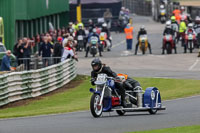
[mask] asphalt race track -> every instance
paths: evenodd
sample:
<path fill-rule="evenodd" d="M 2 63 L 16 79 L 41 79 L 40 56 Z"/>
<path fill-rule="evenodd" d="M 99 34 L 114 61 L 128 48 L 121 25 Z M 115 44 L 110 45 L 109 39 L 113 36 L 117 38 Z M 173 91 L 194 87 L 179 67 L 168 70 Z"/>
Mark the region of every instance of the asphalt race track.
<path fill-rule="evenodd" d="M 99 118 L 93 118 L 89 111 L 76 112 L 72 113 L 53 115 L 42 116 L 22 118 L 8 119 L 0 120 L 0 133 L 119 133 L 131 131 L 146 130 L 180 126 L 200 124 L 200 96 L 196 96 L 188 98 L 166 101 L 163 103 L 167 108 L 167 110 L 158 112 L 156 115 L 151 115 L 147 112 L 137 113 L 128 113 L 124 116 L 118 116 L 115 112 L 109 113 L 103 113 L 103 117 Z M 104 52 L 101 60 L 112 68 L 114 71 L 126 73 L 130 76 L 139 77 L 152 77 L 173 78 L 196 79 L 200 79 L 200 59 L 197 58 L 197 49 L 191 54 L 183 54 L 183 49 L 178 43 L 178 54 L 166 55 L 161 55 L 162 37 L 164 26 L 158 23 L 152 21 L 151 17 L 133 16 L 133 20 L 135 29 L 135 37 L 138 30 L 141 25 L 145 25 L 148 33 L 148 38 L 152 46 L 152 55 L 147 54 L 143 56 L 139 50 L 137 56 L 133 55 L 135 47 L 136 40 L 134 39 L 133 51 L 127 52 L 126 50 L 125 35 L 121 33 L 120 34 L 112 33 L 113 41 L 113 47 L 111 52 Z M 81 52 L 78 53 L 79 61 L 77 64 L 78 69 L 78 74 L 83 74 L 90 75 L 91 68 L 90 63 L 93 58 L 91 56 L 87 58 L 84 57 L 85 53 Z"/>
<path fill-rule="evenodd" d="M 147 112 L 139 113 L 128 113 L 124 116 L 118 116 L 115 112 L 109 113 L 103 113 L 103 117 L 99 118 L 93 118 L 89 111 L 78 112 L 72 113 L 55 115 L 45 116 L 32 117 L 28 118 L 20 118 L 14 119 L 0 120 L 0 133 L 121 133 L 129 131 L 133 131 L 155 129 L 172 127 L 179 126 L 200 124 L 200 96 L 195 96 L 197 97 L 193 97 L 185 99 L 181 99 L 170 101 L 165 101 L 163 104 L 167 106 L 167 110 L 158 112 L 156 115 L 151 115 Z"/>

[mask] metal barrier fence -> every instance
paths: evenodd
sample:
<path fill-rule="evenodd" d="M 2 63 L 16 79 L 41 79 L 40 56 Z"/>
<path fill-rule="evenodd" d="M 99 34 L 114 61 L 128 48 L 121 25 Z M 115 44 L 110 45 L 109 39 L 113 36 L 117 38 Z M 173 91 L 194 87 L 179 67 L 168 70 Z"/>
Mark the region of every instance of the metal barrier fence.
<path fill-rule="evenodd" d="M 14 72 L 1 75 L 0 76 L 0 106 L 2 106 L 10 103 L 16 101 L 39 96 L 48 93 L 57 89 L 61 87 L 69 82 L 76 77 L 76 68 L 75 64 L 76 64 L 74 60 L 68 59 L 63 62 L 44 68 L 38 70 L 34 70 L 19 72 Z"/>
<path fill-rule="evenodd" d="M 123 6 L 127 8 L 132 12 L 130 13 L 134 13 L 138 15 L 149 16 L 153 15 L 152 14 L 152 5 L 151 1 L 141 0 L 123 0 Z"/>
<path fill-rule="evenodd" d="M 19 58 L 15 61 L 18 62 L 15 64 L 19 64 L 17 66 L 23 65 L 24 70 L 35 70 L 47 67 L 52 65 L 57 64 L 61 62 L 61 57 L 40 57 L 42 58 L 38 57 L 33 57 L 29 58 Z"/>

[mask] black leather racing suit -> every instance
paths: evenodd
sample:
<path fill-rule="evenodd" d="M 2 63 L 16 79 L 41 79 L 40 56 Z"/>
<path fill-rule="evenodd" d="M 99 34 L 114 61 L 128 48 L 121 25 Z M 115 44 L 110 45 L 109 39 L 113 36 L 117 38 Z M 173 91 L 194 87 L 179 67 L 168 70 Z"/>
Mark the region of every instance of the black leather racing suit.
<path fill-rule="evenodd" d="M 91 73 L 91 79 L 92 77 L 91 83 L 92 85 L 96 85 L 94 83 L 96 79 L 98 74 L 102 73 L 107 74 L 107 76 L 115 78 L 118 78 L 116 73 L 111 70 L 110 67 L 103 65 L 102 65 L 101 69 L 97 72 L 93 70 Z M 125 89 L 123 88 L 123 84 L 119 82 L 115 82 L 115 85 L 118 90 L 119 88 L 119 91 L 121 95 L 121 100 L 124 101 L 125 101 Z"/>

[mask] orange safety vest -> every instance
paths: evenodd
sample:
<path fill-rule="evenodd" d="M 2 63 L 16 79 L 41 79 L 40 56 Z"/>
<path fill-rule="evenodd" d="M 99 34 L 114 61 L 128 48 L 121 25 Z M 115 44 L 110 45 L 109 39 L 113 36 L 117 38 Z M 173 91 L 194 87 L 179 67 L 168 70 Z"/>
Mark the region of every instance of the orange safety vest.
<path fill-rule="evenodd" d="M 181 20 L 181 15 L 174 16 L 176 17 L 176 20 L 178 23 L 179 24 Z"/>
<path fill-rule="evenodd" d="M 133 29 L 135 28 L 131 27 L 128 27 L 130 28 L 125 28 L 124 31 L 126 35 L 126 39 L 133 39 Z"/>
<path fill-rule="evenodd" d="M 128 77 L 128 75 L 120 73 L 117 74 L 118 77 L 122 76 L 125 77 L 125 81 Z"/>
<path fill-rule="evenodd" d="M 175 9 L 173 12 L 174 16 L 176 16 L 180 15 L 181 11 L 179 9 Z"/>

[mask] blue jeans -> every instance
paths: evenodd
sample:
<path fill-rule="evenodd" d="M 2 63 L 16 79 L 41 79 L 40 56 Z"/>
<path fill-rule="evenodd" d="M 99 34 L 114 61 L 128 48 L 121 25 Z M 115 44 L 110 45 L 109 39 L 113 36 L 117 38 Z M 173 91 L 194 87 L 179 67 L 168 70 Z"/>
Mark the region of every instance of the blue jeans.
<path fill-rule="evenodd" d="M 128 39 L 126 40 L 127 44 L 127 50 L 132 50 L 132 39 Z"/>

